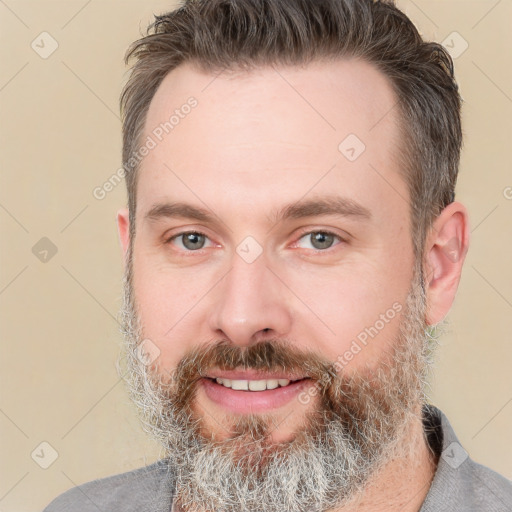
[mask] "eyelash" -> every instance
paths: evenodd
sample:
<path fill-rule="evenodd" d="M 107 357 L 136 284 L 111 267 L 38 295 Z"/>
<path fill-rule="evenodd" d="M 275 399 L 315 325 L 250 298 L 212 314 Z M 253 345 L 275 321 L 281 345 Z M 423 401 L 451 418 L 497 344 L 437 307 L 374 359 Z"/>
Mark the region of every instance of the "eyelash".
<path fill-rule="evenodd" d="M 342 243 L 346 242 L 346 240 L 338 234 L 328 230 L 310 230 L 302 232 L 298 238 L 296 243 L 306 236 L 315 233 L 320 233 L 331 236 L 338 239 L 339 243 L 335 244 L 328 248 L 324 249 L 307 249 L 313 251 L 318 254 L 319 253 L 328 253 L 332 250 L 338 245 Z M 209 239 L 208 235 L 200 231 L 190 230 L 192 231 L 184 231 L 176 234 L 166 240 L 165 244 L 171 244 L 173 240 L 185 235 L 192 234 L 203 236 L 208 239 Z M 192 254 L 197 253 L 201 254 L 204 248 L 194 250 L 186 250 L 182 252 Z"/>

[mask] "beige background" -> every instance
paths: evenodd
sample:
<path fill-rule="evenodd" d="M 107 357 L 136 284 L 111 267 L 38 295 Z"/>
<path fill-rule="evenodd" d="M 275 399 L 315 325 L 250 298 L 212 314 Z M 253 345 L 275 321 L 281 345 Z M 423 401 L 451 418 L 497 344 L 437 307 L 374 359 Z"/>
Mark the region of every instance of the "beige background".
<path fill-rule="evenodd" d="M 1 435 L 0 512 L 40 511 L 53 497 L 75 484 L 135 468 L 158 457 L 158 449 L 142 433 L 114 366 L 120 342 L 115 316 L 120 303 L 121 263 L 114 215 L 125 200 L 124 182 L 99 201 L 91 193 L 120 167 L 120 125 L 117 102 L 125 71 L 122 59 L 126 47 L 146 26 L 153 13 L 160 13 L 175 5 L 169 1 L 113 1 L 1 0 L 0 90 L 1 150 L 0 222 L 2 234 L 0 261 L 1 347 L 0 428 Z M 464 123 L 466 138 L 457 197 L 469 207 L 472 226 L 472 244 L 456 302 L 450 317 L 450 328 L 439 351 L 431 400 L 449 416 L 462 442 L 473 458 L 512 478 L 512 351 L 511 334 L 512 292 L 512 171 L 510 159 L 512 124 L 512 35 L 509 25 L 512 15 L 511 0 L 449 1 L 402 0 L 400 4 L 426 37 L 442 42 L 455 30 L 470 46 L 455 62 L 464 100 Z M 43 263 L 31 251 L 43 236 L 49 238 L 59 251 Z M 58 49 L 45 60 L 30 47 L 34 39 L 40 52 L 51 48 L 48 36 L 37 37 L 45 30 L 58 42 Z M 58 452 L 58 459 L 45 471 L 34 461 L 47 462 L 52 449 L 38 446 L 45 440 Z M 463 41 L 453 36 L 447 42 L 461 51 Z"/>

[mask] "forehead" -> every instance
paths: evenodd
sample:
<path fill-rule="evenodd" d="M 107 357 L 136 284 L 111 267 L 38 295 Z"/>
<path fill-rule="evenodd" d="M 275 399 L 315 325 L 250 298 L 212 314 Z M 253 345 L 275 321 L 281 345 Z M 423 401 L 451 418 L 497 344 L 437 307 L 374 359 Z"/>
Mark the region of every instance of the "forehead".
<path fill-rule="evenodd" d="M 399 201 L 409 194 L 399 173 L 396 157 L 400 149 L 396 98 L 388 79 L 372 65 L 356 59 L 343 60 L 315 62 L 303 67 L 264 67 L 249 71 L 208 73 L 188 64 L 181 65 L 166 76 L 150 104 L 141 141 L 152 140 L 154 146 L 141 163 L 137 197 L 139 210 L 147 210 L 157 201 L 173 194 L 212 194 L 236 205 L 238 196 L 241 204 L 250 201 L 261 206 L 263 200 L 272 210 L 279 201 L 301 196 L 313 187 L 317 193 L 341 186 L 349 197 L 363 196 L 366 188 L 367 201 Z"/>

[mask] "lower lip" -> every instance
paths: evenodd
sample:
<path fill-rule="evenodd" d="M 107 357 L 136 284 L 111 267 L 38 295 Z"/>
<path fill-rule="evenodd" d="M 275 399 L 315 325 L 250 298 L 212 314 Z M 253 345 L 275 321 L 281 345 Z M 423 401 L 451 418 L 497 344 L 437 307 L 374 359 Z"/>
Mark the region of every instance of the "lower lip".
<path fill-rule="evenodd" d="M 283 387 L 279 387 L 271 390 L 259 391 L 234 390 L 226 387 L 208 378 L 202 378 L 200 382 L 208 398 L 212 401 L 226 409 L 236 413 L 246 413 L 263 412 L 278 408 L 292 401 L 310 383 L 310 379 L 305 379 L 295 382 Z"/>

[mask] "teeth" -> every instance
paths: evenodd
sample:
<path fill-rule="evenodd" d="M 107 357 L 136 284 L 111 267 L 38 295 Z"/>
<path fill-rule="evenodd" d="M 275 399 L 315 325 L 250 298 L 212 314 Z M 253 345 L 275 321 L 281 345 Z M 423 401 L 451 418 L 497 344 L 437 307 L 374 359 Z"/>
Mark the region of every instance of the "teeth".
<path fill-rule="evenodd" d="M 247 390 L 249 389 L 247 380 L 232 380 L 231 383 L 231 388 L 235 390 Z"/>
<path fill-rule="evenodd" d="M 279 380 L 267 380 L 266 383 L 267 389 L 274 389 L 278 387 L 279 386 L 278 381 Z"/>
<path fill-rule="evenodd" d="M 290 380 L 286 379 L 279 379 L 257 380 L 233 380 L 229 379 L 215 378 L 217 383 L 229 388 L 236 390 L 265 391 L 263 390 L 269 389 L 269 390 L 278 388 L 286 386 L 290 384 Z"/>
<path fill-rule="evenodd" d="M 258 380 L 260 381 L 249 381 L 248 386 L 249 390 L 254 391 L 264 391 L 266 388 L 266 381 L 262 380 Z"/>

